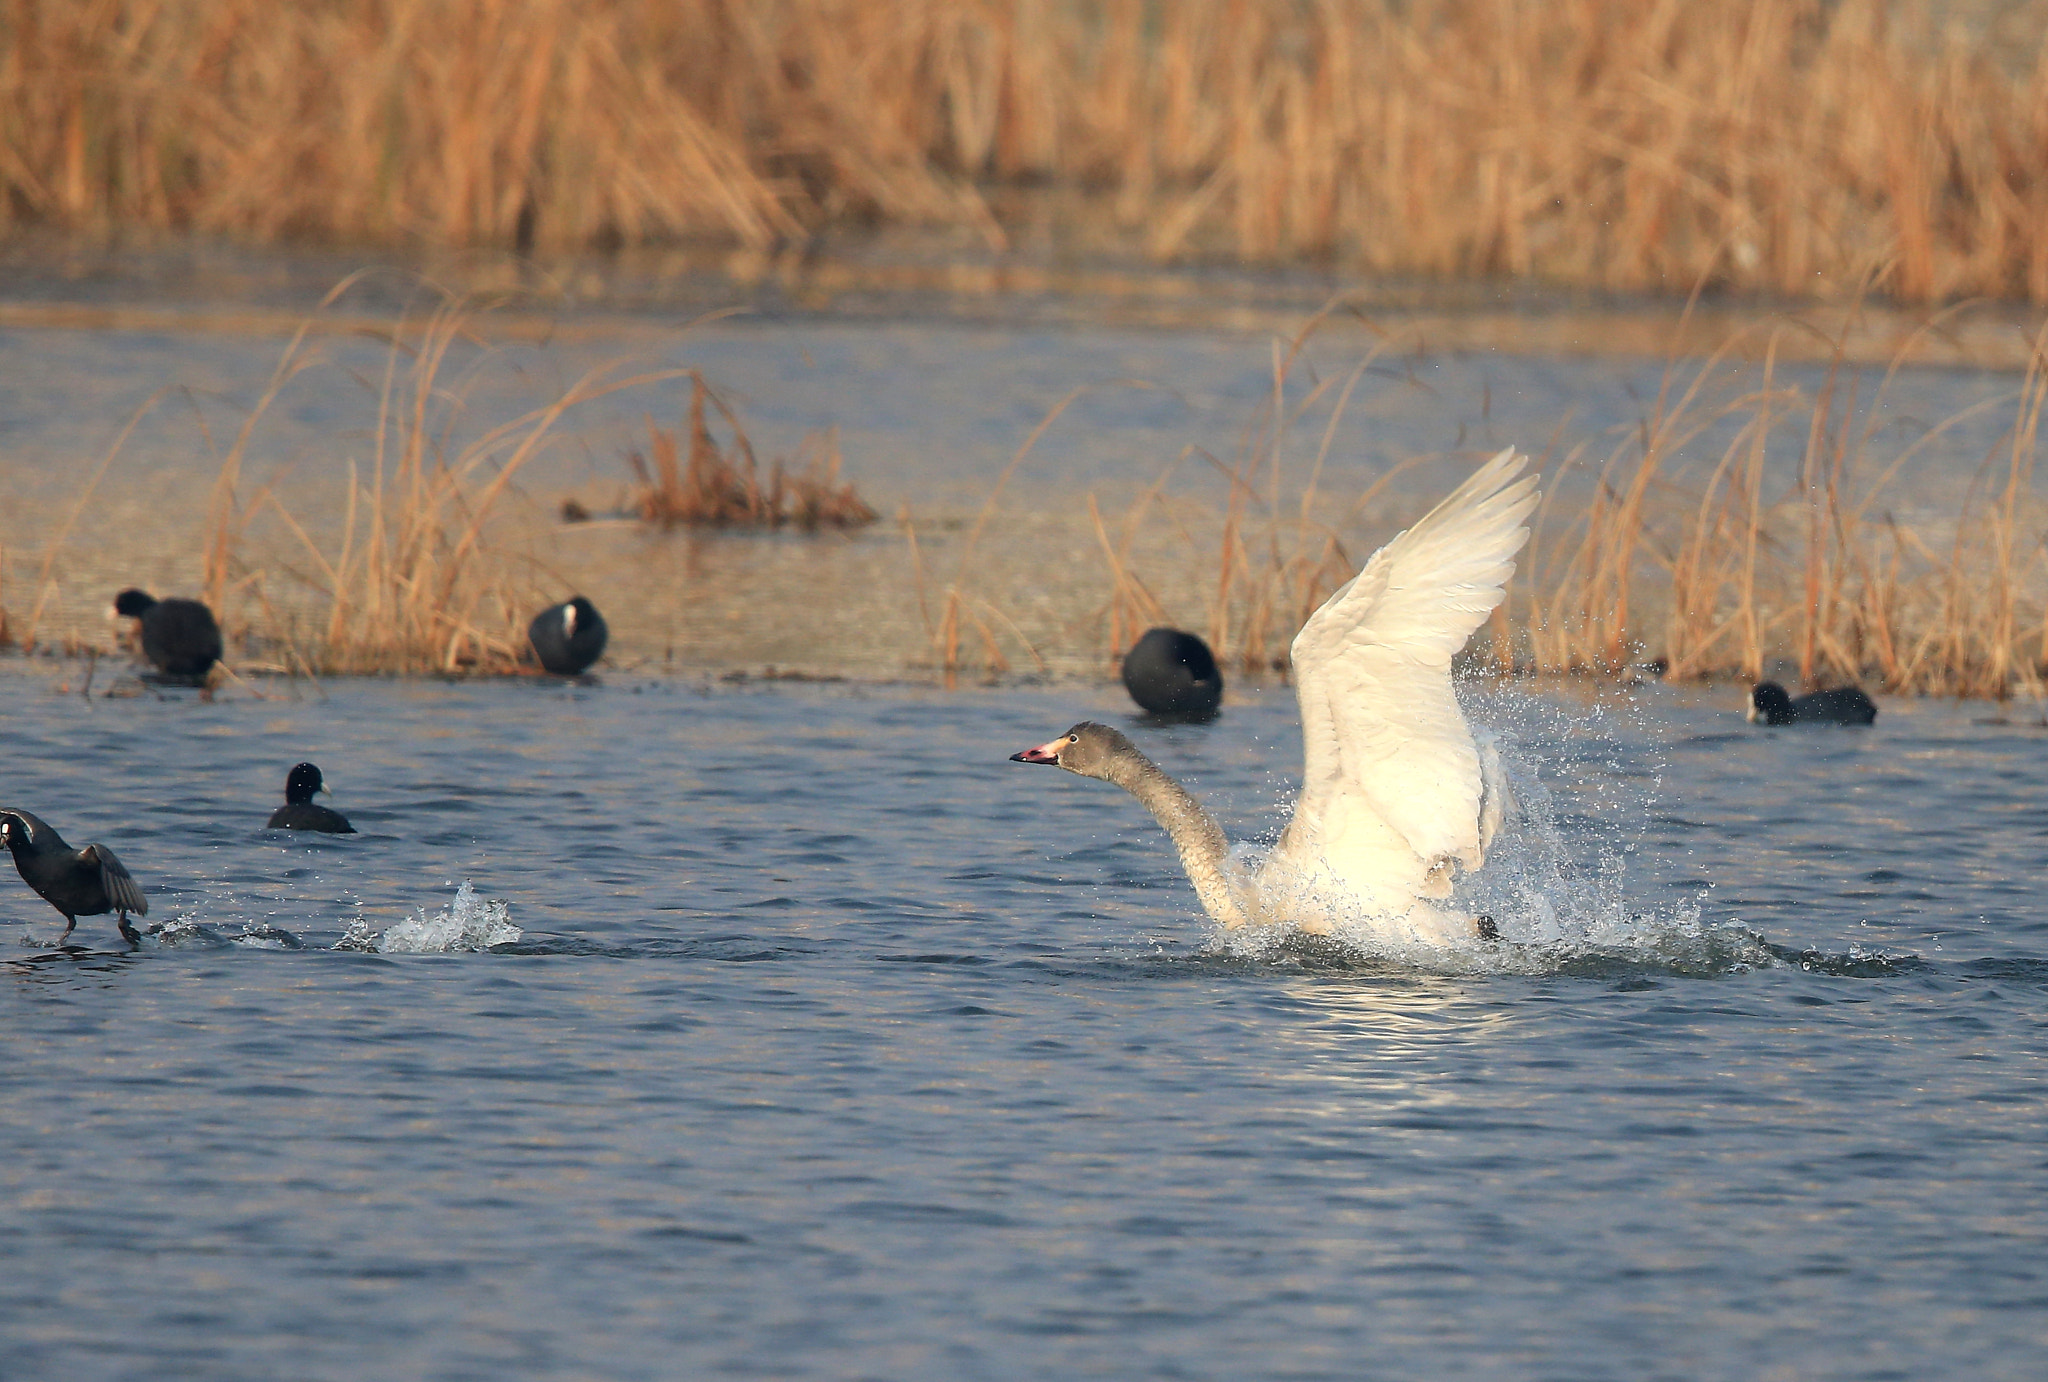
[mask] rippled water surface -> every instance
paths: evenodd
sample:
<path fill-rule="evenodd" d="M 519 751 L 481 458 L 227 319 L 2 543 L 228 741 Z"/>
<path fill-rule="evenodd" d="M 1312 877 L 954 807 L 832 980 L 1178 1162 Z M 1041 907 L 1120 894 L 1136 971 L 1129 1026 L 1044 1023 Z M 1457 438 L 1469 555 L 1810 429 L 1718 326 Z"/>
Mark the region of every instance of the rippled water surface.
<path fill-rule="evenodd" d="M 152 935 L 123 955 L 107 918 L 80 921 L 89 953 L 50 950 L 62 920 L 2 874 L 0 1321 L 9 1378 L 1345 1377 L 2037 1377 L 2048 1329 L 2048 924 L 2041 907 L 2048 730 L 1972 707 L 1890 702 L 1873 732 L 1751 731 L 1724 694 L 1484 692 L 1482 716 L 1507 725 L 1570 860 L 1552 937 L 1422 969 L 1323 944 L 1245 952 L 1216 944 L 1162 836 L 1113 788 L 1003 760 L 1086 714 L 1130 723 L 1108 689 L 939 692 L 889 686 L 632 682 L 599 686 L 337 683 L 320 699 L 79 699 L 47 674 L 5 674 L 3 798 L 118 852 L 148 889 Z M 1133 730 L 1244 836 L 1274 829 L 1298 757 L 1292 698 L 1284 689 L 1242 696 L 1214 726 Z M 360 837 L 287 839 L 260 829 L 290 763 L 319 761 Z M 452 937 L 493 898 L 520 939 L 482 952 L 384 953 L 334 948 L 350 934 Z M 1569 914 L 1586 897 L 1618 909 L 1599 923 Z"/>

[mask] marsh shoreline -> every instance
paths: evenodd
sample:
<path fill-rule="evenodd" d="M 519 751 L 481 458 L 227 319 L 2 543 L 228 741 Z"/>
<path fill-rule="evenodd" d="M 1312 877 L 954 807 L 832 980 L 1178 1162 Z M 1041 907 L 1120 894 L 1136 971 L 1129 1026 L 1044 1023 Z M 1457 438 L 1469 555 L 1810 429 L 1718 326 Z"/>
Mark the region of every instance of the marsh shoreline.
<path fill-rule="evenodd" d="M 1143 625 L 1170 621 L 1230 645 L 1237 678 L 1265 675 L 1313 601 L 1494 448 L 1520 444 L 1555 476 L 1556 499 L 1531 554 L 1530 587 L 1509 606 L 1530 639 L 1577 620 L 1567 641 L 1498 651 L 1503 662 L 1625 679 L 1667 648 L 1672 552 L 1745 428 L 1777 428 L 1773 457 L 1745 481 L 1768 557 L 1797 566 L 1804 407 L 1864 471 L 1884 471 L 1870 520 L 1909 524 L 1927 553 L 1954 544 L 2015 406 L 2024 431 L 2036 336 L 2019 309 L 1986 305 L 1916 314 L 1873 304 L 1779 315 L 1772 304 L 1608 297 L 1468 284 L 1377 283 L 1337 302 L 1327 275 L 1037 266 L 1035 278 L 972 273 L 977 256 L 922 261 L 914 241 L 881 236 L 851 253 L 781 263 L 642 253 L 545 269 L 504 255 L 401 262 L 168 241 L 147 252 L 14 246 L 0 302 L 8 505 L 0 511 L 0 599 L 11 640 L 111 654 L 106 597 L 124 585 L 225 596 L 231 642 L 249 665 L 380 671 L 375 658 L 308 655 L 328 617 L 323 570 L 369 491 L 349 488 L 400 450 L 489 479 L 507 454 L 476 442 L 609 370 L 649 382 L 581 405 L 492 488 L 492 578 L 466 605 L 484 663 L 515 645 L 525 612 L 580 591 L 607 612 L 617 667 L 897 680 L 1101 679 Z M 728 396 L 763 467 L 829 432 L 879 522 L 853 533 L 656 532 L 632 520 L 627 454 L 679 420 L 699 374 Z M 2044 598 L 2026 494 L 2002 508 L 2005 580 L 2017 599 Z M 1727 538 L 1694 563 L 1692 644 L 1726 635 Z M 398 438 L 390 370 L 420 357 L 422 321 L 437 313 L 445 373 L 411 385 L 420 419 Z M 1753 619 L 1751 664 L 1783 673 L 1786 606 Z M 1656 441 L 1647 468 L 1624 453 L 1661 429 L 1692 440 Z M 1686 675 L 1729 676 L 1726 642 Z M 1946 689 L 1902 661 L 1898 690 Z M 1612 547 L 1581 574 L 1572 542 Z M 1840 567 L 1869 557 L 1847 549 L 1803 557 Z M 1697 380 L 1708 392 L 1651 426 Z M 459 670 L 469 653 L 452 653 L 414 669 Z M 1614 590 L 1612 572 L 1640 564 L 1643 577 Z M 598 521 L 562 522 L 565 499 Z M 1641 508 L 1664 505 L 1661 535 Z"/>
<path fill-rule="evenodd" d="M 945 234 L 892 230 L 865 236 L 827 236 L 799 250 L 764 252 L 705 243 L 548 258 L 486 250 L 403 253 L 334 246 L 257 246 L 188 236 L 91 243 L 32 232 L 0 244 L 0 330 L 53 329 L 289 336 L 313 319 L 321 333 L 388 332 L 441 292 L 492 307 L 482 329 L 493 341 L 658 340 L 703 319 L 736 316 L 769 322 L 888 321 L 1015 329 L 1109 329 L 1259 338 L 1292 334 L 1319 312 L 1333 337 L 1410 337 L 1434 351 L 1485 351 L 1586 359 L 1760 358 L 1772 336 L 1780 359 L 1994 370 L 2025 369 L 2040 313 L 2024 304 L 1977 299 L 1935 308 L 1894 304 L 1875 294 L 1847 303 L 1796 300 L 1751 292 L 1607 292 L 1503 278 L 1370 275 L 1325 269 L 1171 265 L 1024 251 L 997 254 Z M 321 302 L 347 280 L 349 311 L 322 313 Z"/>

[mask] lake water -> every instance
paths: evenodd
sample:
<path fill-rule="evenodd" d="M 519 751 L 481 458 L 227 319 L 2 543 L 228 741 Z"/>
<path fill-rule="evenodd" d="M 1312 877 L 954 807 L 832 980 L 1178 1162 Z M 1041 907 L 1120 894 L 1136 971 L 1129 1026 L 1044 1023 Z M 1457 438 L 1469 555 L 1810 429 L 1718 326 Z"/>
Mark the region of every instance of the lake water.
<path fill-rule="evenodd" d="M 1230 946 L 1211 933 L 1162 835 L 1113 787 L 1004 761 L 1085 715 L 1130 724 L 1119 693 L 1087 684 L 942 693 L 910 685 L 610 679 L 600 686 L 354 682 L 250 696 L 80 699 L 62 669 L 16 663 L 0 677 L 1 799 L 118 852 L 148 891 L 150 935 L 122 954 L 107 917 L 80 921 L 84 951 L 51 951 L 59 916 L 1 871 L 0 1371 L 10 1378 L 1587 1378 L 2037 1378 L 2048 1337 L 2048 855 L 2048 728 L 1982 707 L 1888 701 L 1871 731 L 1769 732 L 1741 724 L 1736 691 L 1471 689 L 1478 716 L 1509 731 L 1531 814 L 1501 858 L 1504 946 L 1419 964 L 1330 943 Z M 1300 759 L 1292 695 L 1249 690 L 1213 726 L 1131 730 L 1243 837 L 1276 829 Z M 260 829 L 295 761 L 318 761 L 361 836 L 287 839 Z"/>
<path fill-rule="evenodd" d="M 582 408 L 520 478 L 538 584 L 595 595 L 615 631 L 603 684 L 349 681 L 82 698 L 83 662 L 0 661 L 0 798 L 123 857 L 152 903 L 137 952 L 94 917 L 58 952 L 61 919 L 0 863 L 0 1378 L 987 1378 L 2036 1378 L 2048 1341 L 2047 727 L 2035 711 L 1890 700 L 1871 731 L 1769 732 L 1741 723 L 1739 689 L 1468 687 L 1475 718 L 1505 730 L 1527 814 L 1470 889 L 1508 942 L 1449 954 L 1382 954 L 1369 944 L 1214 934 L 1159 831 L 1115 788 L 1004 761 L 1085 716 L 1123 724 L 1245 839 L 1277 831 L 1300 764 L 1292 693 L 1240 685 L 1215 725 L 1142 727 L 1104 677 L 1107 574 L 1086 497 L 1114 523 L 1176 457 L 1186 457 L 1134 551 L 1174 616 L 1199 625 L 1215 574 L 1201 539 L 1222 487 L 1195 447 L 1229 462 L 1273 387 L 1270 338 L 1201 326 L 1195 282 L 1173 321 L 1077 306 L 969 321 L 913 296 L 707 323 L 665 302 L 458 344 L 442 401 L 456 441 L 549 402 L 592 367 L 700 368 L 738 403 L 764 457 L 833 426 L 862 494 L 917 521 L 924 574 L 896 526 L 816 541 L 554 524 L 564 494 L 614 503 L 627 448 L 686 404 L 675 381 Z M 294 320 L 343 270 L 316 263 L 251 316 L 181 317 L 216 281 L 160 267 L 103 289 L 112 305 L 174 299 L 170 314 L 96 318 L 100 290 L 13 273 L 0 292 L 0 607 L 53 642 L 111 649 L 101 610 L 122 584 L 195 592 L 218 457 L 262 393 Z M 1351 394 L 1321 479 L 1359 554 L 1438 498 L 1478 453 L 1509 443 L 1604 455 L 1654 410 L 1666 366 L 1631 349 L 1658 333 L 1549 311 L 1507 322 L 1519 354 L 1422 327 Z M 329 335 L 250 438 L 244 499 L 271 481 L 323 539 L 339 529 L 346 464 L 373 454 L 381 345 Z M 1999 444 L 2020 376 L 1992 369 L 1904 368 L 1869 425 L 1901 521 L 1940 517 Z M 932 690 L 927 600 L 959 572 L 1036 683 Z M 361 836 L 288 838 L 260 828 L 297 760 L 318 762 Z M 1356 368 L 1370 338 L 1332 330 L 1288 383 L 1290 399 Z M 1082 389 L 1017 473 L 969 565 L 961 537 L 1032 428 Z M 281 601 L 307 554 L 253 527 L 241 554 Z M 1290 486 L 1312 466 L 1328 416 L 1315 411 L 1287 436 Z M 1734 425 L 1705 403 L 1685 464 L 1711 464 Z M 1817 398 L 1828 374 L 1809 354 L 1775 376 Z M 720 675 L 774 666 L 853 676 L 844 683 Z M 1372 507 L 1344 511 L 1373 480 L 1421 457 Z M 82 480 L 139 415 L 88 503 Z M 138 691 L 102 660 L 93 687 Z M 1584 496 L 1589 463 L 1551 489 Z"/>

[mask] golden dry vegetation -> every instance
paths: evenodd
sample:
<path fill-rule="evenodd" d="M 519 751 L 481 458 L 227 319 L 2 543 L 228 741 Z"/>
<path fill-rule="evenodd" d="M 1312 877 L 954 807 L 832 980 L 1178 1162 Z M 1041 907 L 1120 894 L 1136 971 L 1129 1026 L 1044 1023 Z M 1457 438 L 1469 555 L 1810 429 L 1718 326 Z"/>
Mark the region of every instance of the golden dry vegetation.
<path fill-rule="evenodd" d="M 597 368 L 542 405 L 493 425 L 487 420 L 458 442 L 465 397 L 459 371 L 449 369 L 449 352 L 467 333 L 470 313 L 463 304 L 448 300 L 422 321 L 403 323 L 389 334 L 384 373 L 376 383 L 379 417 L 366 454 L 346 459 L 347 495 L 338 532 L 300 520 L 274 482 L 250 488 L 244 483 L 244 456 L 251 434 L 291 380 L 318 360 L 306 350 L 304 328 L 285 351 L 269 386 L 228 448 L 215 479 L 201 584 L 206 602 L 286 670 L 313 674 L 511 671 L 530 659 L 524 628 L 532 610 L 543 604 L 541 575 L 518 544 L 499 533 L 521 469 L 555 441 L 564 419 L 580 406 L 613 393 L 680 378 L 680 370 L 631 375 L 611 365 Z"/>
<path fill-rule="evenodd" d="M 1807 685 L 1863 680 L 1897 692 L 2002 698 L 2048 694 L 2048 513 L 2032 487 L 2044 397 L 2048 397 L 2048 332 L 2042 333 L 2015 388 L 1985 409 L 2001 419 L 1997 439 L 1982 453 L 1958 455 L 1949 435 L 1971 412 L 1953 414 L 1905 440 L 1882 428 L 1895 369 L 1869 389 L 1836 365 L 1816 391 L 1789 386 L 1773 377 L 1774 352 L 1767 352 L 1761 379 L 1729 399 L 1707 402 L 1714 362 L 1699 366 L 1690 382 L 1674 380 L 1635 435 L 1600 458 L 1580 448 L 1562 464 L 1598 464 L 1592 508 L 1551 541 L 1515 609 L 1522 615 L 1527 659 L 1539 668 L 1613 670 L 1647 647 L 1672 681 L 1715 676 L 1759 677 L 1770 662 L 1789 663 Z M 1931 460 L 1951 479 L 1944 507 L 1915 502 L 1913 520 L 1896 516 L 1898 476 Z M 1723 449 L 1673 464 L 1709 416 L 1738 424 Z M 1515 654 L 1505 627 L 1496 645 L 1503 660 Z"/>
<path fill-rule="evenodd" d="M 1890 396 L 1911 341 L 1890 371 L 1781 369 L 1778 348 L 1801 323 L 1763 324 L 1707 359 L 1674 359 L 1639 419 L 1608 434 L 1575 434 L 1567 417 L 1535 452 L 1547 497 L 1507 598 L 1474 652 L 1498 670 L 1630 679 L 1653 665 L 1672 680 L 1755 676 L 1787 667 L 1806 682 L 1862 681 L 1897 693 L 2048 696 L 2048 511 L 2033 483 L 2048 383 L 2048 327 L 2008 389 L 1945 417 L 1902 417 Z M 535 517 L 552 505 L 519 485 L 529 461 L 572 439 L 571 416 L 586 403 L 690 385 L 683 428 L 654 427 L 635 506 L 641 520 L 802 526 L 813 508 L 856 519 L 870 512 L 838 475 L 828 434 L 813 439 L 808 481 L 759 484 L 741 419 L 695 368 L 598 367 L 544 402 L 501 420 L 467 412 L 474 320 L 461 302 L 385 330 L 382 371 L 359 377 L 376 402 L 375 427 L 338 436 L 330 474 L 346 474 L 342 495 L 306 506 L 246 472 L 263 418 L 324 359 L 313 320 L 284 349 L 268 386 L 221 445 L 201 551 L 199 593 L 221 613 L 239 669 L 331 674 L 505 672 L 522 663 L 525 619 L 560 583 L 534 555 Z M 1284 669 L 1287 644 L 1308 614 L 1390 534 L 1391 500 L 1413 515 L 1410 469 L 1473 457 L 1412 456 L 1388 465 L 1358 492 L 1336 490 L 1326 476 L 1351 412 L 1419 343 L 1396 335 L 1335 373 L 1309 363 L 1320 320 L 1272 349 L 1271 390 L 1230 454 L 1187 448 L 1121 513 L 1105 513 L 1091 494 L 1082 509 L 1102 559 L 1101 603 L 1074 598 L 1065 625 L 1107 667 L 1147 626 L 1172 622 L 1204 632 L 1226 664 L 1262 674 Z M 987 556 L 1005 496 L 1087 385 L 1048 410 L 933 572 L 906 511 L 903 598 L 923 611 L 929 664 L 944 675 L 1050 665 Z M 35 648 L 64 563 L 130 434 L 161 391 L 112 440 L 34 553 L 18 553 L 15 569 L 35 576 L 0 592 L 0 640 Z M 1147 566 L 1168 552 L 1197 585 Z"/>
<path fill-rule="evenodd" d="M 368 331 L 386 345 L 381 376 L 357 380 L 375 395 L 376 421 L 367 438 L 354 431 L 335 438 L 334 470 L 347 478 L 340 502 L 320 503 L 316 517 L 295 506 L 283 483 L 288 470 L 256 483 L 247 475 L 252 448 L 266 417 L 294 387 L 333 387 L 335 365 L 317 346 L 319 318 L 308 319 L 286 345 L 266 386 L 223 446 L 201 428 L 217 459 L 201 548 L 198 593 L 220 618 L 229 643 L 228 663 L 242 671 L 300 674 L 440 674 L 518 671 L 531 662 L 525 621 L 549 600 L 550 578 L 531 555 L 531 502 L 518 491 L 521 470 L 560 440 L 565 420 L 594 400 L 686 379 L 687 369 L 632 373 L 614 363 L 593 369 L 546 402 L 503 420 L 467 416 L 467 393 L 473 366 L 450 363 L 457 345 L 471 345 L 472 308 L 451 298 L 423 317 Z M 160 390 L 132 416 L 84 484 L 71 510 L 45 536 L 25 617 L 12 621 L 0 609 L 0 643 L 83 652 L 75 630 L 46 636 L 42 621 L 83 516 L 141 418 L 172 391 Z"/>
<path fill-rule="evenodd" d="M 626 359 L 599 364 L 538 403 L 502 416 L 471 407 L 471 392 L 489 376 L 488 307 L 449 296 L 422 314 L 378 326 L 332 312 L 361 275 L 339 284 L 284 345 L 271 375 L 229 433 L 218 437 L 202 418 L 194 431 L 215 465 L 195 574 L 198 594 L 220 617 L 237 670 L 294 674 L 496 674 L 531 670 L 526 621 L 567 587 L 539 554 L 554 506 L 523 485 L 530 462 L 554 449 L 586 446 L 573 429 L 590 405 L 622 397 L 653 403 L 688 385 L 684 430 L 648 424 L 653 461 L 634 451 L 619 459 L 640 478 L 622 515 L 654 527 L 765 528 L 809 533 L 863 527 L 876 518 L 844 475 L 835 431 L 806 436 L 791 461 L 773 460 L 764 483 L 742 415 L 691 366 L 634 369 Z M 49 630 L 48 612 L 93 533 L 93 505 L 134 475 L 109 480 L 143 417 L 182 391 L 166 387 L 145 400 L 92 465 L 62 516 L 45 526 L 30 583 L 0 590 L 0 646 L 87 653 L 98 645 L 73 624 Z M 375 407 L 372 427 L 344 426 L 322 440 L 314 465 L 281 467 L 263 429 L 274 410 L 336 388 L 366 390 Z M 337 333 L 370 337 L 382 347 L 380 370 L 345 364 L 327 347 Z M 321 477 L 343 479 L 338 496 L 319 485 Z M 724 445 L 712 434 L 714 412 L 730 438 Z"/>
<path fill-rule="evenodd" d="M 2048 510 L 2033 484 L 2048 384 L 2048 327 L 2035 337 L 2030 363 L 2005 394 L 1949 416 L 1900 428 L 1889 395 L 1900 365 L 1872 376 L 1836 361 L 1815 388 L 1779 376 L 1778 346 L 1795 325 L 1778 325 L 1702 361 L 1673 361 L 1644 416 L 1612 437 L 1573 437 L 1564 424 L 1535 458 L 1547 496 L 1505 601 L 1474 647 L 1497 670 L 1628 679 L 1648 672 L 1675 681 L 1757 677 L 1788 667 L 1806 685 L 1860 682 L 1895 692 L 1995 698 L 2048 696 Z M 1251 673 L 1282 670 L 1293 633 L 1391 531 L 1360 521 L 1418 457 L 1387 468 L 1361 495 L 1327 496 L 1320 480 L 1348 403 L 1388 344 L 1343 374 L 1317 375 L 1304 364 L 1305 335 L 1274 355 L 1272 393 L 1232 458 L 1196 457 L 1225 473 L 1230 498 L 1209 524 L 1189 523 L 1187 505 L 1168 513 L 1179 460 L 1115 523 L 1096 517 L 1109 585 L 1101 626 L 1111 660 L 1150 625 L 1175 622 L 1205 633 L 1221 659 Z M 1168 608 L 1131 557 L 1135 537 L 1161 523 L 1177 530 L 1210 580 L 1201 608 Z M 1953 478 L 1934 501 L 1902 492 L 1902 478 L 1928 467 Z M 1987 419 L 1997 422 L 1991 447 L 1959 455 L 1955 438 L 1968 421 L 1979 436 Z M 1292 455 L 1285 442 L 1307 423 L 1321 438 L 1314 455 Z M 1743 346 L 1755 344 L 1760 363 L 1737 362 Z"/>
<path fill-rule="evenodd" d="M 2048 303 L 2048 62 L 2037 21 L 2020 47 L 1949 23 L 1950 6 L 1903 0 L 859 0 L 8 0 L 0 12 L 0 233 L 33 225 L 107 234 L 149 231 L 554 250 L 702 238 L 770 249 L 844 227 L 913 226 L 959 231 L 992 248 L 1082 225 L 1155 258 L 1320 259 L 1367 271 L 1525 275 L 1623 290 L 1721 283 L 1800 296 L 1846 291 L 1867 279 L 1906 302 L 1992 294 Z"/>

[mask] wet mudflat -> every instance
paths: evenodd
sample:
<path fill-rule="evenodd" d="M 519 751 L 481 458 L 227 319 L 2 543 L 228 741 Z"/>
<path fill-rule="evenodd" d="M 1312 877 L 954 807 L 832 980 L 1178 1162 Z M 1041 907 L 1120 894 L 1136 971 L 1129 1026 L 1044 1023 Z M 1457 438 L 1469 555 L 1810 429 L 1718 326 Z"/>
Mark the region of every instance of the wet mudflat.
<path fill-rule="evenodd" d="M 1442 347 L 1426 335 L 1379 336 L 1334 324 L 1311 339 L 1284 378 L 1283 409 L 1303 409 L 1285 432 L 1279 476 L 1264 469 L 1259 419 L 1275 395 L 1276 339 L 1233 331 L 823 316 L 561 320 L 559 336 L 508 336 L 483 312 L 449 353 L 428 412 L 435 446 L 456 457 L 477 437 L 548 406 L 597 372 L 657 380 L 573 407 L 523 462 L 489 533 L 514 588 L 535 607 L 583 591 L 607 613 L 618 664 L 675 671 L 793 668 L 819 674 L 931 678 L 946 592 L 957 586 L 974 621 L 962 659 L 975 673 L 992 644 L 1010 671 L 1099 675 L 1109 666 L 1106 611 L 1117 585 L 1104 538 L 1180 623 L 1208 628 L 1223 560 L 1218 527 L 1231 502 L 1230 467 L 1256 474 L 1242 516 L 1259 562 L 1274 538 L 1315 558 L 1326 532 L 1359 561 L 1500 446 L 1534 453 L 1553 497 L 1535 548 L 1553 576 L 1577 540 L 1570 529 L 1610 452 L 1684 395 L 1701 364 L 1642 355 L 1540 355 Z M 214 534 L 226 457 L 241 445 L 230 625 L 262 634 L 244 660 L 283 663 L 276 639 L 325 626 L 327 587 L 301 532 L 337 563 L 350 529 L 349 481 L 365 487 L 376 467 L 389 346 L 373 333 L 314 334 L 291 358 L 296 372 L 264 402 L 291 339 L 289 320 L 211 330 L 0 327 L 0 449 L 9 491 L 0 511 L 0 597 L 15 636 L 75 647 L 111 646 L 105 605 L 124 586 L 196 594 Z M 882 520 L 850 534 L 660 531 L 621 517 L 649 426 L 684 427 L 694 367 L 743 417 L 763 474 L 815 436 L 836 435 L 845 475 Z M 2009 421 L 2017 373 L 1912 367 L 1889 376 L 1876 367 L 1849 371 L 1831 397 L 1885 400 L 1868 422 L 1873 468 L 1899 463 L 1875 508 L 1941 551 L 1952 542 L 1957 495 L 1970 489 Z M 1703 482 L 1741 424 L 1717 404 L 1761 387 L 1759 370 L 1730 364 L 1703 388 L 1681 450 L 1683 486 Z M 1810 399 L 1830 390 L 1826 362 L 1784 361 L 1772 379 Z M 1797 476 L 1804 433 L 1794 426 L 1769 460 L 1774 496 Z M 585 505 L 598 522 L 560 522 L 565 497 Z M 298 529 L 281 522 L 265 496 L 288 508 Z"/>

